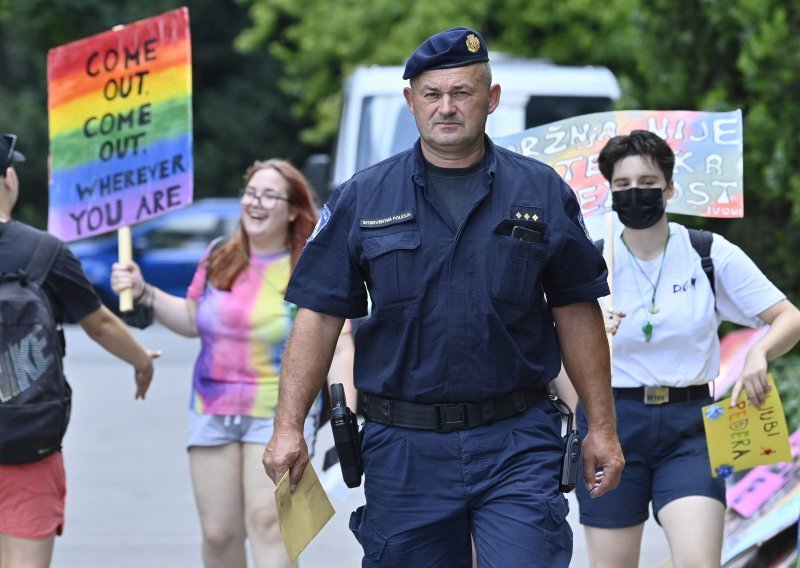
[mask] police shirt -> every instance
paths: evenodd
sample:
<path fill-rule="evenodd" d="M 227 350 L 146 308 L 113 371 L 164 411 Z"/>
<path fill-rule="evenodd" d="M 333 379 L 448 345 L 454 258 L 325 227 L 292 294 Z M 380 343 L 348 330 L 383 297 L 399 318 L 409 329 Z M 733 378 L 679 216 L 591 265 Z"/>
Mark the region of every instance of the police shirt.
<path fill-rule="evenodd" d="M 305 308 L 349 319 L 367 315 L 367 291 L 372 302 L 371 316 L 355 334 L 355 385 L 366 393 L 413 402 L 432 403 L 487 400 L 526 387 L 545 385 L 557 375 L 562 361 L 549 306 L 561 306 L 595 299 L 608 293 L 605 263 L 585 231 L 579 205 L 572 191 L 551 167 L 496 146 L 486 137 L 483 184 L 473 199 L 466 217 L 453 229 L 441 201 L 427 189 L 420 144 L 356 174 L 332 194 L 290 280 L 285 299 Z"/>

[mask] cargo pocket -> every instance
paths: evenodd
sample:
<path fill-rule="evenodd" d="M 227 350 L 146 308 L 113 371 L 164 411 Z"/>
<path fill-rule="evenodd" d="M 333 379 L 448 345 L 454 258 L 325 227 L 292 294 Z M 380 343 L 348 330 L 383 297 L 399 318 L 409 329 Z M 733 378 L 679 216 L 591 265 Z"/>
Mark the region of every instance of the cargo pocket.
<path fill-rule="evenodd" d="M 545 541 L 545 558 L 549 560 L 551 566 L 568 566 L 572 555 L 573 539 L 572 529 L 566 520 L 569 512 L 569 505 L 566 499 L 561 493 L 547 499 L 547 517 L 546 521 L 547 537 Z"/>
<path fill-rule="evenodd" d="M 371 524 L 366 516 L 365 506 L 361 506 L 351 514 L 349 527 L 362 547 L 366 558 L 380 566 L 389 566 L 388 560 L 384 555 L 387 546 L 388 538 L 382 534 Z"/>
<path fill-rule="evenodd" d="M 569 512 L 569 505 L 566 499 L 562 495 L 557 495 L 547 499 L 548 514 L 552 523 L 556 526 L 563 524 L 566 519 Z"/>
<path fill-rule="evenodd" d="M 414 273 L 412 260 L 414 255 L 414 251 L 419 248 L 421 241 L 421 236 L 418 230 L 385 234 L 364 236 L 363 243 L 364 252 L 369 261 L 372 280 L 374 285 L 372 291 L 373 301 L 382 306 L 408 301 L 417 297 L 418 293 L 419 280 L 418 275 Z"/>

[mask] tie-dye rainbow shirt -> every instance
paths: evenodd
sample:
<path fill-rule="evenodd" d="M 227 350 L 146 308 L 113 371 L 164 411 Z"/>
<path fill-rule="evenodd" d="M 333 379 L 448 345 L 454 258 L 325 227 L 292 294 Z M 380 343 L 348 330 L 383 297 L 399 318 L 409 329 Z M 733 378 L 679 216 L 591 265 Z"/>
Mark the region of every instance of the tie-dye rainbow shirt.
<path fill-rule="evenodd" d="M 233 415 L 268 418 L 274 416 L 278 400 L 278 382 L 281 358 L 292 326 L 296 306 L 283 300 L 291 269 L 289 252 L 283 252 L 265 256 L 254 255 L 248 266 L 235 281 L 230 292 L 221 291 L 206 283 L 205 257 L 200 263 L 188 290 L 187 298 L 198 302 L 196 321 L 201 343 L 201 350 L 195 365 L 190 407 L 194 412 L 202 414 Z"/>

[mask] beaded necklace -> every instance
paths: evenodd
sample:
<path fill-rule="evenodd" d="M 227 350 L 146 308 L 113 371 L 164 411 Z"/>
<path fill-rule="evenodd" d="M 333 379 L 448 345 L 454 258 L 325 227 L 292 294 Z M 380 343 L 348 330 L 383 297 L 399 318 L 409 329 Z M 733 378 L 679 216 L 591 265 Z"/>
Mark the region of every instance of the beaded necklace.
<path fill-rule="evenodd" d="M 653 332 L 652 316 L 658 313 L 660 309 L 656 304 L 656 295 L 666 255 L 667 245 L 671 236 L 668 230 L 655 283 L 651 281 L 646 273 L 636 259 L 626 241 L 623 232 L 621 239 L 628 253 L 628 258 L 633 274 L 633 279 L 642 305 L 645 309 L 645 323 L 642 328 L 646 342 L 650 342 L 652 338 Z M 634 268 L 634 264 L 653 290 L 649 306 L 647 306 Z"/>

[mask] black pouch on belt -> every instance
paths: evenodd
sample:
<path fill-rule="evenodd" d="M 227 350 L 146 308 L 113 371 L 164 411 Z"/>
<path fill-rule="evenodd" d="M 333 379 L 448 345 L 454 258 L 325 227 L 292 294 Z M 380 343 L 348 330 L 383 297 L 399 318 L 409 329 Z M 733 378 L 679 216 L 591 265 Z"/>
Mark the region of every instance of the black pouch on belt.
<path fill-rule="evenodd" d="M 548 398 L 567 421 L 566 433 L 563 440 L 565 444 L 560 477 L 560 490 L 565 493 L 570 492 L 575 489 L 577 482 L 580 449 L 579 432 L 574 428 L 573 421 L 573 412 L 567 404 L 556 396 L 551 394 Z"/>

